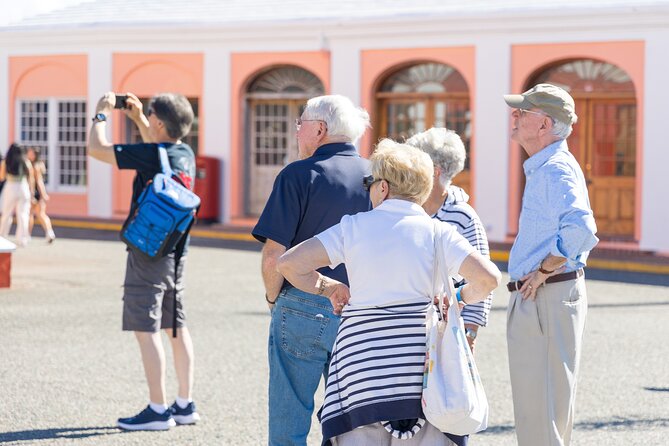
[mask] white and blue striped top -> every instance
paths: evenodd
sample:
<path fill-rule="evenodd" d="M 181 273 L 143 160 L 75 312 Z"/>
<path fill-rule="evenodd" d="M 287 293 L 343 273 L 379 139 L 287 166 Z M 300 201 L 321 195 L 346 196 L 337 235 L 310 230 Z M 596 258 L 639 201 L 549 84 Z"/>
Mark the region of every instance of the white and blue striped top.
<path fill-rule="evenodd" d="M 464 190 L 456 186 L 451 185 L 448 190 L 447 198 L 442 206 L 433 217 L 441 221 L 449 223 L 457 229 L 458 233 L 464 237 L 475 248 L 485 257 L 489 259 L 489 246 L 485 229 L 479 217 L 474 209 L 468 204 L 469 196 Z M 492 305 L 493 293 L 492 293 L 481 302 L 474 304 L 466 305 L 463 309 L 461 313 L 465 324 L 473 324 L 484 327 L 487 325 L 490 310 Z"/>

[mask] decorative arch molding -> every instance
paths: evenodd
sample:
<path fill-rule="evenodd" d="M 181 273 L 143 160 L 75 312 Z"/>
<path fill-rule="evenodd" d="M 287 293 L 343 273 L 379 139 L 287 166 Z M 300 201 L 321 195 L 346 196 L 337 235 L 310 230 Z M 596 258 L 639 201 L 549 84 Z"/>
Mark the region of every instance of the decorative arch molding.
<path fill-rule="evenodd" d="M 616 65 L 603 60 L 591 58 L 574 58 L 557 61 L 550 65 L 541 67 L 528 77 L 527 88 L 532 84 L 548 82 L 563 88 L 573 94 L 626 94 L 635 95 L 636 88 L 632 79 L 626 71 Z"/>
<path fill-rule="evenodd" d="M 293 66 L 303 69 L 312 74 L 322 82 L 325 94 L 329 93 L 331 84 L 330 75 L 331 69 L 329 51 L 313 51 L 309 52 L 231 53 L 231 146 L 230 167 L 229 171 L 231 192 L 230 197 L 230 214 L 233 223 L 237 222 L 250 223 L 250 221 L 244 221 L 244 186 L 245 182 L 244 173 L 244 125 L 246 110 L 246 103 L 244 99 L 252 82 L 264 73 L 283 66 Z"/>
<path fill-rule="evenodd" d="M 637 109 L 636 118 L 636 157 L 635 224 L 634 237 L 636 241 L 640 239 L 642 197 L 641 182 L 643 175 L 643 153 L 644 91 L 645 43 L 641 41 L 626 41 L 622 42 L 592 42 L 557 44 L 513 45 L 512 50 L 511 93 L 523 92 L 529 81 L 548 69 L 569 61 L 590 59 L 614 65 L 626 73 L 634 85 Z M 518 179 L 522 174 L 520 163 L 521 149 L 516 143 L 511 143 L 509 151 L 509 218 L 508 222 L 509 234 L 517 233 L 518 224 L 517 217 L 520 211 L 520 183 Z"/>
<path fill-rule="evenodd" d="M 441 62 L 428 60 L 426 61 L 415 61 L 396 67 L 392 67 L 386 71 L 385 77 L 380 77 L 376 84 L 375 91 L 380 92 L 409 93 L 432 93 L 469 92 L 469 87 L 465 79 L 455 67 Z"/>
<path fill-rule="evenodd" d="M 246 92 L 247 96 L 254 95 L 274 95 L 278 96 L 297 95 L 307 97 L 311 97 L 324 94 L 324 86 L 321 80 L 315 75 L 308 70 L 298 66 L 292 65 L 282 65 L 280 66 L 274 66 L 262 72 L 247 82 L 247 88 Z"/>

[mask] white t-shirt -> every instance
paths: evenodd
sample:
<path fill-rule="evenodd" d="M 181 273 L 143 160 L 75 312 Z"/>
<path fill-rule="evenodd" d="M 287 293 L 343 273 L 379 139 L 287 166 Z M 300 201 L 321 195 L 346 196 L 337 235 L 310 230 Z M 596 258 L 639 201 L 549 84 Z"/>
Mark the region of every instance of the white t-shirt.
<path fill-rule="evenodd" d="M 434 220 L 417 204 L 405 200 L 391 199 L 385 201 L 373 210 L 343 217 L 341 222 L 316 236 L 326 249 L 333 268 L 343 262 L 346 266 L 351 292 L 349 304 L 353 306 L 382 306 L 400 303 L 427 302 L 432 294 L 434 243 Z M 457 274 L 464 259 L 475 250 L 451 225 L 442 222 L 445 259 L 440 263 L 448 268 L 449 275 Z"/>

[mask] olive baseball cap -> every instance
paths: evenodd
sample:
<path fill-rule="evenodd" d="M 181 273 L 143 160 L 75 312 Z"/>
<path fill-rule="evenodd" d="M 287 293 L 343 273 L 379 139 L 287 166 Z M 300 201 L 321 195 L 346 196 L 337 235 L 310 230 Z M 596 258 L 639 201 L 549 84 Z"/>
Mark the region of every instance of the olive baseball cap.
<path fill-rule="evenodd" d="M 575 112 L 575 106 L 574 101 L 567 91 L 552 84 L 542 83 L 521 94 L 516 94 L 504 95 L 504 100 L 510 107 L 528 110 L 533 108 L 537 108 L 556 120 L 569 125 L 576 123 L 578 118 Z"/>

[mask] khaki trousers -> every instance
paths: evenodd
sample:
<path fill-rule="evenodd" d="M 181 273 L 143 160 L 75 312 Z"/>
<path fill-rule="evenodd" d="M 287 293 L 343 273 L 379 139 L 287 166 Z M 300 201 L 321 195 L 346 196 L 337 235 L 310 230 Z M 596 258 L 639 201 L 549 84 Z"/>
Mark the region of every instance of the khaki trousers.
<path fill-rule="evenodd" d="M 426 423 L 412 438 L 404 440 L 396 439 L 385 429 L 381 423 L 375 423 L 359 427 L 336 437 L 332 441 L 333 446 L 450 446 L 454 443 L 430 423 Z"/>
<path fill-rule="evenodd" d="M 511 292 L 507 315 L 507 339 L 516 433 L 519 446 L 569 446 L 573 424 L 577 377 L 587 310 L 587 299 L 584 277 L 569 281 L 547 284 L 539 288 L 535 300 L 524 300 L 519 292 Z"/>

